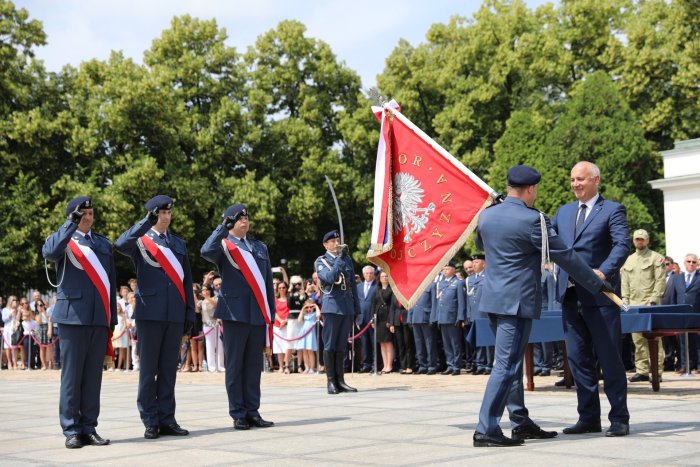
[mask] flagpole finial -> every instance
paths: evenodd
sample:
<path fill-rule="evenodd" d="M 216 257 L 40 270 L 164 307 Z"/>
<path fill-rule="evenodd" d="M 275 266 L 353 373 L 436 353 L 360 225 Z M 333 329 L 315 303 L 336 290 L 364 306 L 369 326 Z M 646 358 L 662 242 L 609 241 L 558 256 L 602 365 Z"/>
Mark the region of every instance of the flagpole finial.
<path fill-rule="evenodd" d="M 381 95 L 380 90 L 376 87 L 372 87 L 367 90 L 367 94 L 370 99 L 374 101 L 378 105 L 382 107 L 383 107 L 388 103 L 388 99 Z"/>

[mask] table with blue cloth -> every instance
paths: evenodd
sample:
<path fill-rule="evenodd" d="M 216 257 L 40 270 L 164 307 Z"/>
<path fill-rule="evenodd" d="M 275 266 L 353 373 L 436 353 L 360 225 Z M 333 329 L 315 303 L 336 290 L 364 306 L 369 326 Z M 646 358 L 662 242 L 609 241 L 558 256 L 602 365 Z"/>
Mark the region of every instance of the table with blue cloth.
<path fill-rule="evenodd" d="M 658 370 L 658 344 L 657 337 L 679 334 L 690 332 L 700 333 L 700 313 L 695 313 L 690 305 L 667 305 L 665 306 L 642 306 L 630 307 L 629 311 L 621 313 L 621 329 L 622 333 L 640 332 L 648 340 L 649 346 L 652 390 L 657 393 L 660 389 Z M 564 332 L 561 311 L 545 311 L 539 320 L 534 320 L 525 357 L 525 370 L 527 377 L 527 390 L 534 390 L 532 343 L 564 341 Z M 475 319 L 467 338 L 473 346 L 495 346 L 495 336 L 488 319 Z M 565 357 L 565 371 L 569 370 Z M 566 387 L 571 387 L 570 381 Z"/>

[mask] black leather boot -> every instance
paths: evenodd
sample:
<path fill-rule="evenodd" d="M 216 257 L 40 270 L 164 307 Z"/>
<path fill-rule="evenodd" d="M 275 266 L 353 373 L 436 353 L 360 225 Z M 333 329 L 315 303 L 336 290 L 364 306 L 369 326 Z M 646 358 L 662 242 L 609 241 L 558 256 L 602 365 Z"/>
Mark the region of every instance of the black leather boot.
<path fill-rule="evenodd" d="M 344 352 L 335 352 L 335 369 L 337 385 L 339 392 L 357 392 L 357 389 L 350 386 L 345 383 L 344 378 Z"/>
<path fill-rule="evenodd" d="M 336 379 L 336 369 L 335 356 L 333 352 L 324 352 L 324 360 L 326 372 L 327 380 L 327 390 L 328 394 L 337 394 L 340 392 L 337 386 Z"/>

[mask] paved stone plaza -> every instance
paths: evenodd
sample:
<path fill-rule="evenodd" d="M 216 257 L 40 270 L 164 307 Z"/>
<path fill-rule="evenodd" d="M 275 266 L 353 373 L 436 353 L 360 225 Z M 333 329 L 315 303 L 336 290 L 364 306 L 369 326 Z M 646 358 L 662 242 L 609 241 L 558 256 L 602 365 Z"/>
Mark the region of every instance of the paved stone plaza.
<path fill-rule="evenodd" d="M 361 389 L 357 394 L 326 395 L 324 389 L 325 376 L 267 374 L 263 376 L 262 416 L 277 423 L 274 428 L 234 432 L 228 412 L 222 374 L 179 374 L 176 391 L 178 422 L 192 433 L 185 438 L 163 437 L 157 440 L 145 440 L 135 403 L 137 375 L 133 373 L 104 373 L 99 434 L 112 440 L 111 446 L 65 450 L 57 416 L 59 371 L 1 371 L 2 396 L 0 400 L 0 466 L 76 464 L 97 465 L 241 465 L 424 465 L 428 464 L 469 465 L 700 465 L 700 374 L 693 378 L 665 374 L 661 392 L 653 395 L 648 384 L 633 385 L 630 392 L 631 435 L 624 438 L 605 438 L 602 434 L 559 437 L 548 441 L 527 441 L 524 447 L 504 448 L 473 448 L 471 442 L 486 376 L 460 376 L 348 375 L 347 381 Z M 575 392 L 553 387 L 556 377 L 536 378 L 537 390 L 525 395 L 532 417 L 547 430 L 559 430 L 576 421 Z M 603 395 L 603 411 L 609 409 Z"/>

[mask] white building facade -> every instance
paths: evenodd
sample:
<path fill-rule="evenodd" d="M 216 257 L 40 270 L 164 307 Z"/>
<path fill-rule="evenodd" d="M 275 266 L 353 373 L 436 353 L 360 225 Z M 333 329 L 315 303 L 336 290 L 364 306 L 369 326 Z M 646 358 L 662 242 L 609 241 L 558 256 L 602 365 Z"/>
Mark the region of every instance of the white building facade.
<path fill-rule="evenodd" d="M 674 149 L 660 152 L 663 158 L 664 178 L 649 182 L 653 188 L 662 190 L 664 197 L 666 251 L 684 270 L 683 259 L 686 254 L 693 253 L 700 255 L 700 139 L 695 139 L 675 142 Z"/>

